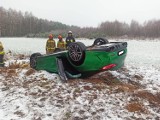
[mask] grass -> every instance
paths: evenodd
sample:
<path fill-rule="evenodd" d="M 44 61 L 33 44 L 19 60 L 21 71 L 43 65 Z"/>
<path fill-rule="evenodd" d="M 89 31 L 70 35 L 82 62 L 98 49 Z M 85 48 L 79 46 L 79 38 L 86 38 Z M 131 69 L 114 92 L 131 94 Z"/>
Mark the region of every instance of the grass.
<path fill-rule="evenodd" d="M 155 94 L 155 95 L 147 91 L 142 91 L 144 90 L 138 92 L 134 95 L 136 96 L 143 99 L 147 100 L 150 104 L 152 104 L 156 106 L 159 106 L 160 108 L 160 95 L 159 97 L 160 93 Z"/>
<path fill-rule="evenodd" d="M 35 70 L 31 68 L 28 70 L 27 71 L 25 74 L 27 76 L 31 75 L 35 73 Z"/>
<path fill-rule="evenodd" d="M 136 102 L 132 102 L 128 104 L 128 106 L 127 104 L 125 108 L 130 112 L 139 112 L 146 113 L 146 110 L 143 104 L 144 103 Z"/>

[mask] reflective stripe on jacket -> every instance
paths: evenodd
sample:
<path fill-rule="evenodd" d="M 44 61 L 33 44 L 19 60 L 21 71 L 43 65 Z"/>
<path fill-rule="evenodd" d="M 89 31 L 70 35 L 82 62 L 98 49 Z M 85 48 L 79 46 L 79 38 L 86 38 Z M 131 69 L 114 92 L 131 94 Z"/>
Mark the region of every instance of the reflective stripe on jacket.
<path fill-rule="evenodd" d="M 58 41 L 57 46 L 57 48 L 60 48 L 65 49 L 66 47 L 66 45 L 64 41 Z"/>
<path fill-rule="evenodd" d="M 66 39 L 66 45 L 69 46 L 67 45 L 73 42 L 75 42 L 75 40 L 73 36 L 68 36 Z"/>
<path fill-rule="evenodd" d="M 5 54 L 3 46 L 1 42 L 0 43 L 0 55 L 4 55 Z"/>
<path fill-rule="evenodd" d="M 6 52 L 2 51 L 1 50 L 0 55 L 4 55 L 5 53 Z"/>

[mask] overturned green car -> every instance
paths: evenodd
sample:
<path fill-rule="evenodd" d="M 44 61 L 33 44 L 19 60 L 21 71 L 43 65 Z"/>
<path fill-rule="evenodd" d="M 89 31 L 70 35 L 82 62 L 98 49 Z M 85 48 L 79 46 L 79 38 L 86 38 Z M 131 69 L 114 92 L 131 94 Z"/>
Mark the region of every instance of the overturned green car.
<path fill-rule="evenodd" d="M 59 75 L 62 80 L 66 80 L 69 78 L 73 78 L 86 77 L 102 71 L 109 70 L 116 70 L 123 66 L 124 65 L 124 61 L 126 57 L 127 51 L 127 42 L 110 42 L 106 39 L 102 38 L 97 38 L 91 46 L 85 46 L 83 43 L 79 42 L 70 43 L 67 50 L 59 51 L 56 52 L 52 54 L 46 55 L 42 55 L 39 53 L 35 53 L 31 55 L 30 60 L 30 65 L 33 69 L 40 70 L 45 70 L 52 73 L 56 73 L 59 74 Z"/>

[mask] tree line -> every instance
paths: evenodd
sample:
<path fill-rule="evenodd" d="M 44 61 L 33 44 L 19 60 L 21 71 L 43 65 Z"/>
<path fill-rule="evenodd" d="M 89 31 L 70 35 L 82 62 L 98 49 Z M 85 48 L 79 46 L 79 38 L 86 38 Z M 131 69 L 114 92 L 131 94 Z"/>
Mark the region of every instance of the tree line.
<path fill-rule="evenodd" d="M 2 7 L 0 7 L 0 36 L 5 37 L 20 37 L 24 36 L 31 37 L 47 37 L 49 33 L 53 33 L 56 37 L 58 34 L 62 34 L 63 37 L 66 37 L 67 33 L 70 29 L 74 33 L 75 37 L 79 37 L 92 38 L 101 37 L 120 38 L 118 37 L 125 38 L 159 38 L 160 36 L 160 20 L 150 20 L 145 22 L 141 24 L 138 22 L 134 20 L 132 20 L 130 24 L 116 20 L 114 21 L 109 21 L 103 22 L 97 27 L 86 27 L 70 26 L 59 22 L 51 21 L 45 19 L 41 19 L 36 17 L 32 15 L 33 14 L 28 12 L 22 13 L 21 11 L 17 11 L 12 9 L 7 10 Z"/>
<path fill-rule="evenodd" d="M 22 13 L 21 11 L 17 11 L 12 9 L 7 10 L 2 7 L 0 7 L 0 35 L 5 37 L 6 36 L 23 36 L 31 34 L 37 35 L 36 34 L 48 32 L 54 30 L 62 30 L 67 28 L 68 26 L 59 22 L 50 21 L 45 19 L 39 19 L 36 17 L 32 15 L 33 14 L 28 12 Z"/>

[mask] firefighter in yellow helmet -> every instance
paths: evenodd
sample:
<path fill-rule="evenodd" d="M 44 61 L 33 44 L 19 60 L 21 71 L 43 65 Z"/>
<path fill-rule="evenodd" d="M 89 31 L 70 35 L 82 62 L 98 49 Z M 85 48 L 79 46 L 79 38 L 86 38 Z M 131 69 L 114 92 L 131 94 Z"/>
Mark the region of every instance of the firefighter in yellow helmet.
<path fill-rule="evenodd" d="M 2 43 L 0 41 L 0 67 L 4 67 L 4 60 L 3 60 L 5 52 L 4 53 L 4 49 Z"/>
<path fill-rule="evenodd" d="M 59 35 L 58 38 L 59 40 L 57 44 L 57 48 L 59 48 L 63 50 L 64 49 L 66 49 L 66 44 L 64 40 L 63 42 L 63 39 L 61 35 Z"/>
<path fill-rule="evenodd" d="M 46 54 L 52 54 L 54 51 L 56 47 L 55 40 L 53 40 L 53 35 L 51 34 L 50 33 L 49 38 L 46 43 Z"/>

